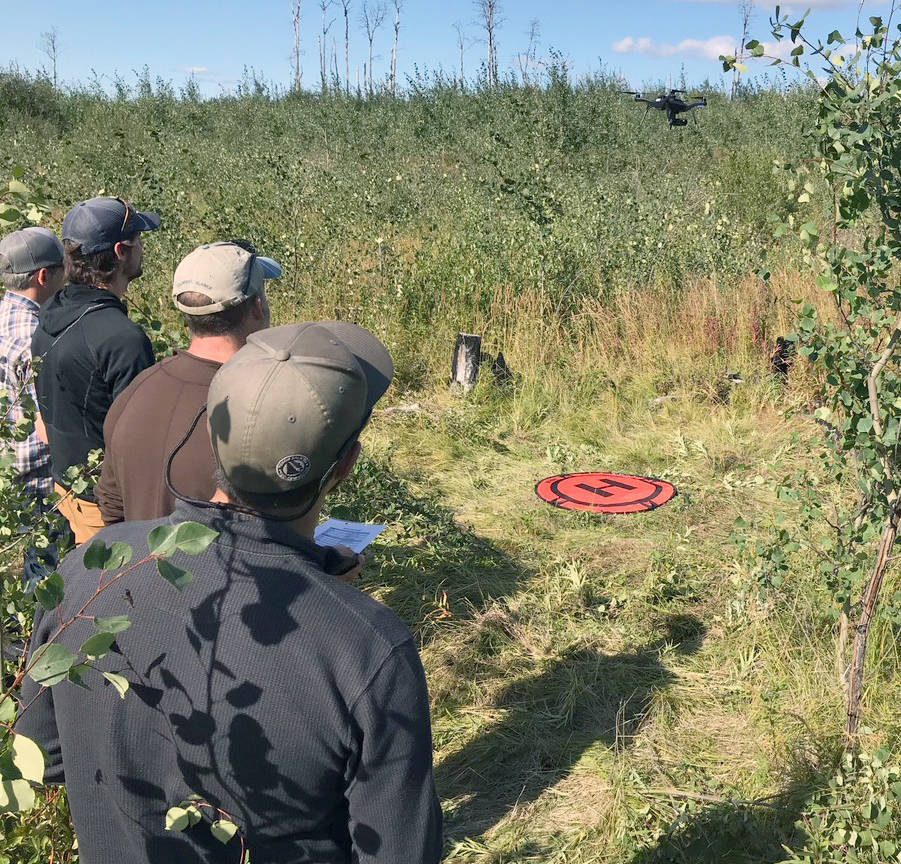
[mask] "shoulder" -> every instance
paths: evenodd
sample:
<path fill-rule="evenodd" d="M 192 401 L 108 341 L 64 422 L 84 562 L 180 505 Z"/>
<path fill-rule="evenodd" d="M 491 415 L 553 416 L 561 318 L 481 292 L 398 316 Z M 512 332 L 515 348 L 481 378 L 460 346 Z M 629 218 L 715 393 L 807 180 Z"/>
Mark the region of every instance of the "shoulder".
<path fill-rule="evenodd" d="M 115 306 L 106 306 L 92 313 L 87 314 L 82 321 L 85 330 L 99 331 L 98 335 L 100 344 L 115 345 L 138 345 L 149 344 L 149 340 L 141 326 L 129 318 L 125 312 Z"/>
<path fill-rule="evenodd" d="M 324 589 L 330 593 L 346 627 L 354 630 L 363 641 L 370 644 L 374 641 L 382 644 L 385 656 L 399 646 L 412 641 L 412 633 L 400 617 L 391 609 L 356 587 L 323 573 L 322 582 Z"/>

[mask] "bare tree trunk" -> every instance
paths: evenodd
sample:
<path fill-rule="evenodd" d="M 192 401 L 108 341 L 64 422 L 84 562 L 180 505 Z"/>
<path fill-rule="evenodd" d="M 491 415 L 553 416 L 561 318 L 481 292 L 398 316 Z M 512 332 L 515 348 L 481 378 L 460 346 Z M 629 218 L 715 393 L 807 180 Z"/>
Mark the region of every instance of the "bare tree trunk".
<path fill-rule="evenodd" d="M 292 19 L 294 34 L 293 58 L 294 62 L 294 88 L 295 92 L 300 92 L 302 85 L 302 80 L 301 61 L 300 57 L 302 0 L 292 0 Z"/>
<path fill-rule="evenodd" d="M 743 0 L 739 4 L 739 9 L 742 16 L 742 33 L 739 46 L 736 51 L 736 58 L 740 61 L 745 57 L 745 43 L 747 42 L 749 29 L 754 6 L 753 0 Z M 738 94 L 740 79 L 740 71 L 737 67 L 733 67 L 733 78 L 731 94 L 731 99 L 734 100 Z"/>
<path fill-rule="evenodd" d="M 488 82 L 489 87 L 493 88 L 497 86 L 499 77 L 498 68 L 496 36 L 499 9 L 498 0 L 477 0 L 477 6 L 482 16 L 484 28 L 487 36 L 488 50 L 488 60 L 487 64 Z"/>
<path fill-rule="evenodd" d="M 400 23 L 400 15 L 403 5 L 403 0 L 393 0 L 395 13 L 394 22 L 394 39 L 391 58 L 391 69 L 390 74 L 392 95 L 397 96 L 397 63 Z"/>
<path fill-rule="evenodd" d="M 55 91 L 58 87 L 58 82 L 57 67 L 59 54 L 61 53 L 61 46 L 58 32 L 56 27 L 51 27 L 51 29 L 41 34 L 41 48 L 51 62 L 52 66 L 53 86 Z"/>
<path fill-rule="evenodd" d="M 535 60 L 539 35 L 539 23 L 538 19 L 533 19 L 530 23 L 529 38 L 529 42 L 525 54 L 520 54 L 518 58 L 523 86 L 528 87 L 530 83 L 529 75 L 530 69 Z"/>
<path fill-rule="evenodd" d="M 876 611 L 878 600 L 884 577 L 889 565 L 892 551 L 901 521 L 901 509 L 894 505 L 889 521 L 884 529 L 875 566 L 868 585 L 863 596 L 861 614 L 856 627 L 850 672 L 850 681 L 848 705 L 848 720 L 847 735 L 852 746 L 856 743 L 859 732 L 864 681 L 865 661 L 869 629 Z"/>
<path fill-rule="evenodd" d="M 461 22 L 457 21 L 454 25 L 455 30 L 457 34 L 457 43 L 460 54 L 460 82 L 461 92 L 464 88 L 464 63 L 465 41 L 465 34 Z"/>
<path fill-rule="evenodd" d="M 334 22 L 334 18 L 326 24 L 328 10 L 333 4 L 333 0 L 320 0 L 319 5 L 322 15 L 322 26 L 321 35 L 319 40 L 320 48 L 320 70 L 321 88 L 323 93 L 327 92 L 328 86 L 327 41 L 327 34 Z"/>
<path fill-rule="evenodd" d="M 336 92 L 340 92 L 340 75 L 338 65 L 336 40 L 333 36 L 332 55 L 333 79 L 335 83 Z"/>
<path fill-rule="evenodd" d="M 349 12 L 352 0 L 341 0 L 345 22 L 345 76 L 345 86 L 346 94 L 349 95 L 350 89 L 350 74 L 349 51 Z"/>
<path fill-rule="evenodd" d="M 364 0 L 361 15 L 361 20 L 368 40 L 369 54 L 367 89 L 370 97 L 374 94 L 373 77 L 373 46 L 375 34 L 384 21 L 386 13 L 385 7 L 381 2 L 374 6 L 370 6 L 368 0 Z"/>

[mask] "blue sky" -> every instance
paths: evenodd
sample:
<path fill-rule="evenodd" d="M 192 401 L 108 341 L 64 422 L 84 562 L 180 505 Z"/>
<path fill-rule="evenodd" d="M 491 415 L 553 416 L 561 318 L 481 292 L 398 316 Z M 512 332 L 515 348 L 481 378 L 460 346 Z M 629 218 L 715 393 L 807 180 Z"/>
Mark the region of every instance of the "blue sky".
<path fill-rule="evenodd" d="M 291 0 L 156 0 L 151 4 L 115 4 L 98 0 L 81 0 L 76 4 L 38 0 L 0 3 L 5 35 L 0 65 L 16 64 L 32 70 L 50 64 L 40 47 L 42 33 L 56 26 L 61 46 L 58 68 L 62 82 L 86 82 L 95 76 L 107 87 L 116 75 L 133 85 L 137 71 L 146 65 L 152 74 L 181 85 L 192 73 L 207 96 L 234 89 L 246 66 L 267 80 L 287 87 L 291 80 Z M 501 67 L 519 70 L 518 56 L 528 48 L 530 21 L 539 21 L 538 61 L 547 60 L 552 49 L 564 56 L 577 76 L 601 68 L 622 73 L 635 88 L 657 81 L 678 81 L 683 71 L 689 84 L 724 80 L 716 56 L 736 44 L 742 20 L 736 0 L 499 0 L 501 11 L 498 38 Z M 398 68 L 401 81 L 415 70 L 440 69 L 455 75 L 460 67 L 455 23 L 460 23 L 465 36 L 464 71 L 470 77 L 487 54 L 473 0 L 403 0 Z M 859 0 L 809 0 L 781 5 L 801 13 L 811 6 L 811 31 L 824 35 L 834 29 L 853 32 L 858 13 Z M 302 0 L 302 58 L 304 86 L 318 86 L 318 41 L 321 28 L 320 0 Z M 364 0 L 351 0 L 351 76 L 353 83 L 369 52 L 359 17 Z M 374 41 L 376 78 L 387 75 L 393 37 L 391 0 L 384 0 L 389 12 Z M 342 76 L 344 71 L 344 22 L 340 3 L 336 0 L 328 16 L 335 19 L 328 36 L 329 52 L 334 37 Z M 767 20 L 776 4 L 755 2 L 751 34 L 762 40 L 770 35 Z M 864 0 L 863 16 L 887 13 L 889 0 Z M 761 73 L 771 71 L 762 64 L 756 67 Z"/>

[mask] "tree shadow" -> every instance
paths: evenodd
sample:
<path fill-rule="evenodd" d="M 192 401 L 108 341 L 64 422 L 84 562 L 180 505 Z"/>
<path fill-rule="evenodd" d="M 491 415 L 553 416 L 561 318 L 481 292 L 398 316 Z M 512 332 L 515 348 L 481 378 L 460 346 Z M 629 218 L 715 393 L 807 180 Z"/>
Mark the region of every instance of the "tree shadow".
<path fill-rule="evenodd" d="M 691 806 L 683 810 L 674 820 L 663 837 L 642 849 L 632 858 L 630 864 L 768 864 L 784 861 L 788 856 L 786 848 L 796 847 L 801 839 L 801 833 L 796 825 L 810 794 L 825 782 L 825 776 L 806 767 L 798 776 L 790 780 L 779 795 L 767 801 Z"/>
<path fill-rule="evenodd" d="M 661 652 L 671 644 L 682 654 L 697 652 L 707 629 L 696 617 L 675 614 L 664 621 L 665 634 L 646 646 L 611 656 L 591 649 L 577 649 L 549 662 L 536 676 L 514 683 L 502 693 L 493 709 L 505 712 L 503 718 L 437 766 L 436 780 L 442 798 L 463 800 L 446 819 L 446 835 L 450 838 L 480 834 L 499 822 L 512 808 L 532 801 L 567 774 L 586 750 L 599 741 L 610 747 L 627 747 L 640 729 L 655 694 L 671 685 L 677 679 L 660 661 Z"/>

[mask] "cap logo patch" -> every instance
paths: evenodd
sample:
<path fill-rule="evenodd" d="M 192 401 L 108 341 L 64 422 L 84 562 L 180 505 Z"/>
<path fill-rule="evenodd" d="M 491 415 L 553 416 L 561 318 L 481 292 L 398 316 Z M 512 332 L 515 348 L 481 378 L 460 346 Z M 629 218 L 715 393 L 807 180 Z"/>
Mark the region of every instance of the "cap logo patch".
<path fill-rule="evenodd" d="M 297 481 L 303 478 L 309 471 L 311 467 L 310 459 L 304 455 L 300 454 L 295 454 L 283 458 L 278 463 L 276 467 L 276 474 L 280 479 L 291 482 Z"/>

